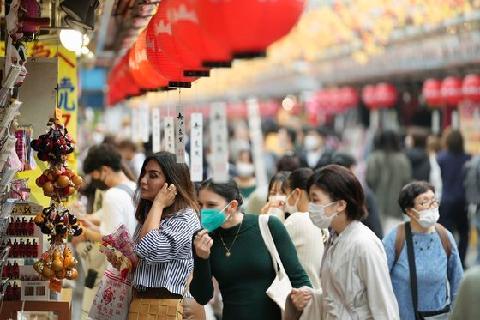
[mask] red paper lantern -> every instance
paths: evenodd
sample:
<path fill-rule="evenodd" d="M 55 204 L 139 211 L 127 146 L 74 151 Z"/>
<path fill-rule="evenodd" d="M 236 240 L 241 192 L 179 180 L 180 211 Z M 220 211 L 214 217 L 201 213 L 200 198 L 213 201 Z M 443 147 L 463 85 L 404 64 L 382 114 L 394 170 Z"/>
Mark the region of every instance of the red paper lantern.
<path fill-rule="evenodd" d="M 379 83 L 375 88 L 375 102 L 376 107 L 381 108 L 390 108 L 394 106 L 396 102 L 397 98 L 397 92 L 396 87 L 391 84 L 387 83 Z"/>
<path fill-rule="evenodd" d="M 248 113 L 247 106 L 244 102 L 240 102 L 236 103 L 231 103 L 227 105 L 227 118 L 230 119 L 244 119 L 248 117 Z"/>
<path fill-rule="evenodd" d="M 172 36 L 175 41 L 177 48 L 181 52 L 185 51 L 194 53 L 200 60 L 201 66 L 206 68 L 219 67 L 230 67 L 232 58 L 228 48 L 224 45 L 215 41 L 209 35 L 200 25 L 196 9 L 198 0 L 176 0 L 174 1 L 168 1 L 166 11 L 171 22 L 172 32 Z"/>
<path fill-rule="evenodd" d="M 325 90 L 319 90 L 315 95 L 315 102 L 319 111 L 321 111 L 323 109 L 328 107 L 329 103 L 329 99 L 330 97 L 327 91 Z"/>
<path fill-rule="evenodd" d="M 269 101 L 260 102 L 260 107 L 259 105 L 260 111 L 260 115 L 263 117 L 273 117 L 277 114 L 280 107 L 280 106 L 277 102 L 272 100 L 267 100 Z"/>
<path fill-rule="evenodd" d="M 376 89 L 374 85 L 366 85 L 362 90 L 362 100 L 369 110 L 370 109 L 374 109 L 377 107 L 376 94 Z"/>
<path fill-rule="evenodd" d="M 116 90 L 119 90 L 120 101 L 128 97 L 133 96 L 140 94 L 140 89 L 136 83 L 131 75 L 129 67 L 128 59 L 128 55 L 124 55 L 118 63 L 116 73 L 116 83 L 115 81 Z"/>
<path fill-rule="evenodd" d="M 246 58 L 264 56 L 268 46 L 288 33 L 297 22 L 304 8 L 305 0 L 198 0 L 197 12 L 200 19 L 200 23 L 209 35 L 218 42 L 226 45 L 235 58 Z"/>
<path fill-rule="evenodd" d="M 159 73 L 152 65 L 147 57 L 146 34 L 146 29 L 140 33 L 140 34 L 132 47 L 129 51 L 129 65 L 131 74 L 134 79 L 140 88 L 145 89 L 156 89 L 168 87 L 168 80 Z"/>
<path fill-rule="evenodd" d="M 423 96 L 424 97 L 427 104 L 431 107 L 438 107 L 442 106 L 441 83 L 441 81 L 436 79 L 427 79 L 423 84 L 422 92 Z"/>
<path fill-rule="evenodd" d="M 183 76 L 192 76 L 196 77 L 209 75 L 209 71 L 203 68 L 200 56 L 195 52 L 191 50 L 173 37 L 172 22 L 168 10 L 175 11 L 175 0 L 164 0 L 160 2 L 157 11 L 154 17 L 154 30 L 156 34 L 158 48 L 174 61 L 178 61 L 182 68 L 183 72 Z"/>
<path fill-rule="evenodd" d="M 462 86 L 462 91 L 464 99 L 468 101 L 476 103 L 480 102 L 480 75 L 472 74 L 465 76 Z"/>
<path fill-rule="evenodd" d="M 189 88 L 191 85 L 190 83 L 195 80 L 195 78 L 189 77 L 185 77 L 183 73 L 184 67 L 178 59 L 179 59 L 177 55 L 172 56 L 167 54 L 166 50 L 166 46 L 170 46 L 174 45 L 172 41 L 162 44 L 160 40 L 160 35 L 166 33 L 171 33 L 171 26 L 166 18 L 164 5 L 160 5 L 159 8 L 163 6 L 163 11 L 157 11 L 157 15 L 153 16 L 148 25 L 146 30 L 146 40 L 147 58 L 153 66 L 161 75 L 170 80 L 169 85 L 171 87 L 185 87 Z M 169 50 L 175 53 L 175 46 Z"/>
<path fill-rule="evenodd" d="M 441 84 L 441 96 L 444 103 L 450 106 L 457 106 L 461 102 L 463 97 L 462 92 L 462 81 L 459 77 L 451 76 L 444 79 Z"/>
<path fill-rule="evenodd" d="M 339 113 L 343 111 L 342 101 L 341 97 L 341 93 L 340 89 L 336 88 L 329 88 L 328 91 L 329 98 L 326 100 L 329 101 L 329 106 L 327 109 L 328 112 L 332 114 L 335 113 Z"/>
<path fill-rule="evenodd" d="M 356 106 L 358 103 L 358 94 L 356 90 L 354 88 L 350 87 L 342 87 L 344 88 L 340 88 L 338 93 L 339 95 L 340 105 L 342 109 L 343 110 L 347 110 L 351 108 Z"/>

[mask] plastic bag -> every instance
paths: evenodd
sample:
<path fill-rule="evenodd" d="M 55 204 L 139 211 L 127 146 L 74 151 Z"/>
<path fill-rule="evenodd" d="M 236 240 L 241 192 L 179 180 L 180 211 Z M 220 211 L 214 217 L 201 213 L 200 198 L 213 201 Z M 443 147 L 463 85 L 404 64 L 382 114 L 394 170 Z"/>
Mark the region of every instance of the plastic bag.
<path fill-rule="evenodd" d="M 124 279 L 137 263 L 138 259 L 134 251 L 134 243 L 129 234 L 125 225 L 121 225 L 115 232 L 102 238 L 102 243 L 100 249 L 100 251 L 106 255 L 109 262 L 111 262 L 114 267 L 121 271 L 121 275 Z"/>
<path fill-rule="evenodd" d="M 128 279 L 121 276 L 120 272 L 113 269 L 107 269 L 104 274 L 98 290 L 96 294 L 88 316 L 92 319 L 99 320 L 126 320 L 128 317 L 128 313 L 132 295 L 132 287 L 131 283 Z"/>

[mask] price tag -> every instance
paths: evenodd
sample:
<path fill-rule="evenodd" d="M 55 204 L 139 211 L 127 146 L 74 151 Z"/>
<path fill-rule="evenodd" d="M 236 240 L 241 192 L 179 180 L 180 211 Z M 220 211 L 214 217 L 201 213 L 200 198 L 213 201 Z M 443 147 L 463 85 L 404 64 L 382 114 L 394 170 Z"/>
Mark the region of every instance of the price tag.
<path fill-rule="evenodd" d="M 210 129 L 210 135 L 212 142 L 212 163 L 210 164 L 212 167 L 212 178 L 215 183 L 227 183 L 229 178 L 228 169 L 228 136 L 226 120 L 226 103 L 215 103 L 211 105 L 210 122 L 211 122 Z"/>
<path fill-rule="evenodd" d="M 183 106 L 178 105 L 180 106 L 177 106 L 176 126 L 175 147 L 176 153 L 177 163 L 185 163 L 185 136 L 186 138 L 185 131 L 185 115 Z"/>
<path fill-rule="evenodd" d="M 165 141 L 165 151 L 169 152 L 170 153 L 175 153 L 175 141 L 174 118 L 172 117 L 166 117 L 165 120 L 165 126 L 164 130 L 165 134 L 164 133 Z"/>
<path fill-rule="evenodd" d="M 161 142 L 160 121 L 160 109 L 156 108 L 152 110 L 152 151 L 153 153 L 157 153 L 161 151 Z"/>
<path fill-rule="evenodd" d="M 12 208 L 11 215 L 35 215 L 41 212 L 43 209 L 41 206 L 35 203 L 29 202 L 15 202 Z"/>
<path fill-rule="evenodd" d="M 203 122 L 202 113 L 192 113 L 190 121 L 190 132 L 191 136 L 190 141 L 190 160 L 191 158 L 190 170 L 191 180 L 195 182 L 199 182 L 203 180 Z"/>

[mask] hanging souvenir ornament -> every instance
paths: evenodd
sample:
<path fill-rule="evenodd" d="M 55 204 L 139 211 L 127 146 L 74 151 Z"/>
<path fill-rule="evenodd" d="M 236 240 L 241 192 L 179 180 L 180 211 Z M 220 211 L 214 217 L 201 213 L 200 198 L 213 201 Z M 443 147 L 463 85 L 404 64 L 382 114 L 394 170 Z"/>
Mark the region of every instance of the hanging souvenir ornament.
<path fill-rule="evenodd" d="M 82 229 L 78 223 L 77 218 L 64 207 L 64 203 L 79 189 L 83 182 L 81 178 L 66 166 L 67 157 L 74 151 L 74 143 L 67 130 L 62 123 L 62 112 L 57 108 L 54 115 L 48 124 L 49 128 L 46 134 L 31 142 L 31 146 L 38 154 L 39 160 L 48 162 L 49 166 L 36 181 L 37 185 L 43 189 L 45 195 L 51 198 L 51 205 L 35 216 L 34 223 L 39 227 L 41 232 L 49 236 L 50 247 L 34 265 L 34 269 L 42 276 L 50 281 L 50 289 L 60 293 L 63 279 L 76 280 L 78 273 L 75 267 L 77 262 L 66 245 L 66 241 L 69 236 L 78 236 L 82 233 Z"/>

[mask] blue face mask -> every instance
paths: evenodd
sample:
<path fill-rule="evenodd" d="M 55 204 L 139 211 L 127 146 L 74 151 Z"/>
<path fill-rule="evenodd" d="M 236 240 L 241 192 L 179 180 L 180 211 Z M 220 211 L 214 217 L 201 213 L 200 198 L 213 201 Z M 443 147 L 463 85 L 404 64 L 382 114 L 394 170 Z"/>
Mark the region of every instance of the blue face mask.
<path fill-rule="evenodd" d="M 224 209 L 220 210 L 216 208 L 205 208 L 201 210 L 201 224 L 203 228 L 209 232 L 211 232 L 215 230 L 224 224 L 228 218 L 226 214 L 225 213 L 225 209 L 231 204 L 229 203 Z"/>

